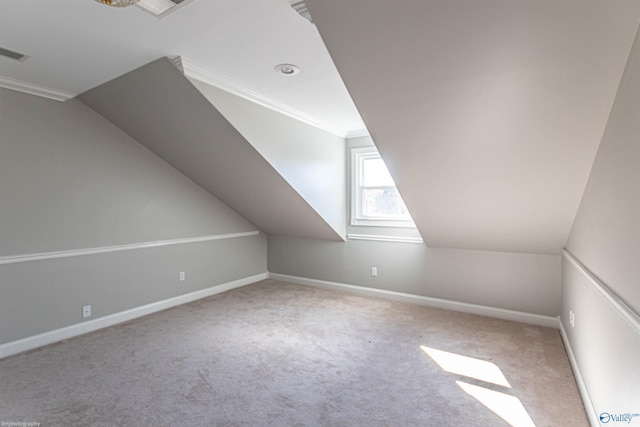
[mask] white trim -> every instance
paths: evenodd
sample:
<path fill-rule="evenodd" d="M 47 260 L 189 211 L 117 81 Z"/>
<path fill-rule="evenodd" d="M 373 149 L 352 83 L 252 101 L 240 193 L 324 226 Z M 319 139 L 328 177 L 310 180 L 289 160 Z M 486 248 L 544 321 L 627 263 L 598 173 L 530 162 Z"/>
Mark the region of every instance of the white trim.
<path fill-rule="evenodd" d="M 127 310 L 92 320 L 72 325 L 0 345 L 0 358 L 3 358 L 87 333 L 163 310 L 244 286 L 266 279 L 268 273 L 263 273 L 214 286 L 208 288 L 160 301 Z"/>
<path fill-rule="evenodd" d="M 421 244 L 425 243 L 421 237 L 388 236 L 382 235 L 376 235 L 358 234 L 348 233 L 347 238 L 351 240 L 379 241 L 384 242 L 414 243 Z"/>
<path fill-rule="evenodd" d="M 564 257 L 578 268 L 600 294 L 613 308 L 633 329 L 638 334 L 640 334 L 640 317 L 629 307 L 606 285 L 595 275 L 574 256 L 566 249 L 563 249 L 563 253 Z"/>
<path fill-rule="evenodd" d="M 541 315 L 473 304 L 409 294 L 386 290 L 365 287 L 288 275 L 269 272 L 267 276 L 271 279 L 326 289 L 342 291 L 360 295 L 378 297 L 432 307 L 461 312 L 519 322 L 557 329 L 559 320 L 555 317 Z"/>
<path fill-rule="evenodd" d="M 259 235 L 259 231 L 244 232 L 232 233 L 213 235 L 185 238 L 128 244 L 73 250 L 39 253 L 0 257 L 0 265 L 7 264 L 62 258 L 106 253 L 130 250 L 150 248 L 180 244 L 201 242 Z"/>
<path fill-rule="evenodd" d="M 369 131 L 365 128 L 362 129 L 350 130 L 345 137 L 345 139 L 351 139 L 370 136 L 370 135 Z"/>
<path fill-rule="evenodd" d="M 65 101 L 76 96 L 77 95 L 73 93 L 46 87 L 3 76 L 0 76 L 0 87 L 25 93 L 60 101 Z"/>
<path fill-rule="evenodd" d="M 213 86 L 225 91 L 253 102 L 277 112 L 335 135 L 343 138 L 348 134 L 346 130 L 336 128 L 296 109 L 274 100 L 261 93 L 238 82 L 229 77 L 206 68 L 183 57 L 176 57 L 171 59 L 175 66 L 182 71 L 186 77 L 192 78 Z"/>
<path fill-rule="evenodd" d="M 590 425 L 593 427 L 600 427 L 599 418 L 592 401 L 580 370 L 569 340 L 569 339 L 563 324 L 560 318 L 558 318 L 560 332 L 576 381 Z"/>

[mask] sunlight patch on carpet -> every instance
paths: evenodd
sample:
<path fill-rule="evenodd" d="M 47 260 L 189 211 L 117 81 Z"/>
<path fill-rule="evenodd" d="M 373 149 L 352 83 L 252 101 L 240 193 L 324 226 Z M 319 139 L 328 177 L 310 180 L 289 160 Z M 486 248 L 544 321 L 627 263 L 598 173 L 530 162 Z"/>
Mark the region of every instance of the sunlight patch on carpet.
<path fill-rule="evenodd" d="M 498 366 L 491 362 L 486 361 L 449 352 L 435 349 L 424 346 L 420 348 L 435 361 L 444 371 L 509 388 L 511 387 L 506 378 Z"/>
<path fill-rule="evenodd" d="M 466 383 L 462 381 L 456 381 L 457 385 L 468 394 L 476 399 L 485 406 L 512 426 L 523 427 L 536 427 L 519 398 L 511 395 L 479 386 Z"/>
<path fill-rule="evenodd" d="M 499 386 L 509 390 L 512 388 L 500 368 L 494 363 L 471 357 L 423 346 L 421 348 L 443 371 L 457 375 L 492 384 L 492 387 Z M 516 396 L 477 385 L 470 384 L 463 381 L 456 381 L 456 383 L 464 392 L 473 397 L 498 416 L 514 427 L 536 427 L 520 399 Z"/>

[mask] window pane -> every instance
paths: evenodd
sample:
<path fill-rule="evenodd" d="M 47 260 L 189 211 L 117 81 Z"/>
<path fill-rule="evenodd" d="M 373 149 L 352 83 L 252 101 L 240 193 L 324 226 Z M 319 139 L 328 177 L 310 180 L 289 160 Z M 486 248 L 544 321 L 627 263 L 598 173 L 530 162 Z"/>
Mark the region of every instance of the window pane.
<path fill-rule="evenodd" d="M 409 220 L 410 216 L 406 207 L 403 202 L 397 189 L 393 188 L 387 189 L 368 189 L 362 188 L 362 212 L 363 216 L 373 218 L 382 218 L 405 219 Z"/>
<path fill-rule="evenodd" d="M 381 158 L 374 158 L 372 159 L 363 159 L 363 180 L 362 185 L 366 187 L 375 186 L 396 186 L 384 163 Z"/>

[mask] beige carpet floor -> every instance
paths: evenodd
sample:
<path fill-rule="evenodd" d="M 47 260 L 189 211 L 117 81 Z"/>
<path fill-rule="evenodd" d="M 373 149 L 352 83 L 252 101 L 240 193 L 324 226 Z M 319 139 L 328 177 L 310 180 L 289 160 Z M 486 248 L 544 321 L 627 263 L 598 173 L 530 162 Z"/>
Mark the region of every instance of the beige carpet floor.
<path fill-rule="evenodd" d="M 558 330 L 267 280 L 0 361 L 0 421 L 36 421 L 42 426 L 415 426 L 587 426 L 588 423 Z"/>

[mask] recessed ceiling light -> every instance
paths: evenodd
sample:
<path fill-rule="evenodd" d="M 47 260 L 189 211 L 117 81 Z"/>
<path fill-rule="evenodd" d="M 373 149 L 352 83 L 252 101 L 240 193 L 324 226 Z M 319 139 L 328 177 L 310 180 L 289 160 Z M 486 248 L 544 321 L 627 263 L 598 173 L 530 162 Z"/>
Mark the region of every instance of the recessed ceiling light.
<path fill-rule="evenodd" d="M 295 75 L 299 73 L 300 73 L 301 69 L 297 66 L 293 64 L 288 64 L 284 63 L 286 64 L 280 64 L 275 66 L 274 69 L 277 73 L 288 76 Z"/>

